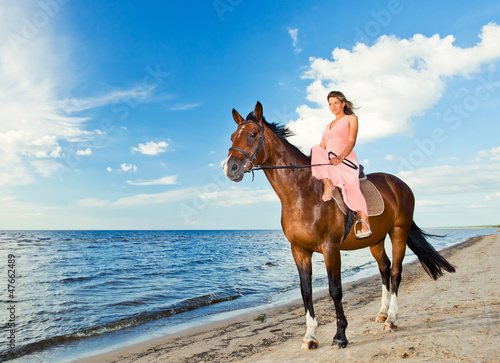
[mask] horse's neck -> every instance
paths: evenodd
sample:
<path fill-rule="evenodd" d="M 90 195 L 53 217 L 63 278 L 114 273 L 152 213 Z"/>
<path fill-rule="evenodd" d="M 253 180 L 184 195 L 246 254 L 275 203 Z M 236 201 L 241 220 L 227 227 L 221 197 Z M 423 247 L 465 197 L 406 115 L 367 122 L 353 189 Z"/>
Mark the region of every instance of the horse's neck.
<path fill-rule="evenodd" d="M 298 168 L 293 171 L 289 169 L 265 169 L 264 171 L 273 188 L 283 204 L 291 203 L 295 205 L 296 201 L 303 196 L 305 192 L 312 189 L 313 180 L 310 168 Z M 268 138 L 268 158 L 266 164 L 269 166 L 310 165 L 310 160 L 274 134 Z"/>

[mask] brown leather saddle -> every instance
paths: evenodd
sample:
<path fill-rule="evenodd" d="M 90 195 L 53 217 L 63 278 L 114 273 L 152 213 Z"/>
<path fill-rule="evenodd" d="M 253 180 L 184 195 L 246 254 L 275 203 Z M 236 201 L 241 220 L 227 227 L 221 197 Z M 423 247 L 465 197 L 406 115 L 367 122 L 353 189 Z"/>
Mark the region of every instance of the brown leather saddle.
<path fill-rule="evenodd" d="M 384 209 L 384 202 L 382 196 L 373 183 L 369 181 L 364 173 L 364 169 L 362 165 L 359 166 L 360 184 L 360 188 L 362 193 L 365 198 L 367 204 L 368 210 L 368 216 L 377 216 L 383 213 Z M 343 213 L 347 216 L 348 208 L 344 201 L 341 193 L 339 188 L 335 188 L 333 193 L 333 197 L 336 203 Z"/>

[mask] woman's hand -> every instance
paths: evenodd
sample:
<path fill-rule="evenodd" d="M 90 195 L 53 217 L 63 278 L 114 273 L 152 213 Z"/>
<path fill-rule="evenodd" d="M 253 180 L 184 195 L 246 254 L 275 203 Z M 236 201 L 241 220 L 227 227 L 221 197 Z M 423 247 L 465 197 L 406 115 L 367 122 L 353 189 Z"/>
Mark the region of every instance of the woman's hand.
<path fill-rule="evenodd" d="M 333 165 L 337 165 L 341 163 L 342 163 L 343 159 L 342 157 L 334 157 L 330 159 L 330 163 Z"/>

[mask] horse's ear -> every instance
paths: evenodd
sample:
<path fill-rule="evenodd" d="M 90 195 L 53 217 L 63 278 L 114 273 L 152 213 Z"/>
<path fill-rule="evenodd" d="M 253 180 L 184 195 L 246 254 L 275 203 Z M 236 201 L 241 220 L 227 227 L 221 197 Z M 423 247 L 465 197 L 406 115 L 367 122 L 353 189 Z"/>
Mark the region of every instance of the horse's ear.
<path fill-rule="evenodd" d="M 258 100 L 257 103 L 255 107 L 254 112 L 255 117 L 258 122 L 261 120 L 263 113 L 263 109 L 262 105 Z"/>
<path fill-rule="evenodd" d="M 238 125 L 245 121 L 241 115 L 233 108 L 232 113 L 233 117 L 235 121 Z"/>

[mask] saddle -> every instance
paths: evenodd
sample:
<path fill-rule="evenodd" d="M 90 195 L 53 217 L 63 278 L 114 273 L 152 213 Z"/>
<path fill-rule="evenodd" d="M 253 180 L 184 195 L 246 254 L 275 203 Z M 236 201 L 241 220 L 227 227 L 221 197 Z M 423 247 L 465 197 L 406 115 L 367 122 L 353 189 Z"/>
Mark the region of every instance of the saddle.
<path fill-rule="evenodd" d="M 360 187 L 362 193 L 365 198 L 367 204 L 368 214 L 369 217 L 373 216 L 377 216 L 383 213 L 384 209 L 384 202 L 382 196 L 373 183 L 369 181 L 364 173 L 364 169 L 361 164 L 359 167 Z M 345 215 L 349 214 L 348 213 L 348 208 L 345 203 L 339 188 L 335 188 L 333 194 L 333 198 L 340 209 Z"/>

